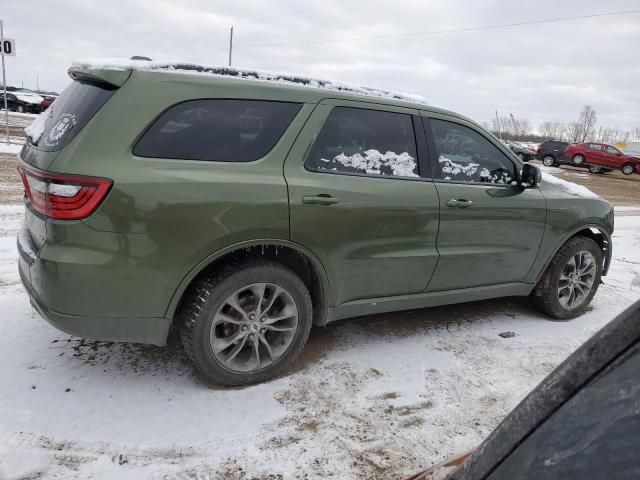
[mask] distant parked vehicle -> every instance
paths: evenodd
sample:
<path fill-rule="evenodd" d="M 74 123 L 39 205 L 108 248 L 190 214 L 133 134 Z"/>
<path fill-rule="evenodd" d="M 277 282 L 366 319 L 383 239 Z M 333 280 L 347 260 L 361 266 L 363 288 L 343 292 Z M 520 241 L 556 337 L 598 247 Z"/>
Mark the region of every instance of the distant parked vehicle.
<path fill-rule="evenodd" d="M 569 157 L 574 165 L 579 166 L 586 164 L 595 167 L 607 167 L 621 170 L 623 174 L 630 175 L 633 173 L 640 173 L 640 157 L 625 154 L 615 146 L 607 144 L 591 142 L 576 144 L 570 144 L 565 152 L 565 156 Z"/>
<path fill-rule="evenodd" d="M 43 100 L 40 104 L 41 111 L 44 111 L 54 102 L 57 97 L 56 95 L 43 95 Z"/>
<path fill-rule="evenodd" d="M 570 159 L 564 155 L 565 149 L 569 146 L 568 142 L 557 141 L 553 140 L 549 140 L 541 143 L 536 154 L 536 158 L 542 161 L 543 165 L 549 167 L 558 165 L 561 163 L 570 163 Z"/>
<path fill-rule="evenodd" d="M 43 99 L 41 96 L 25 92 L 16 91 L 12 92 L 7 92 L 7 108 L 12 111 L 16 111 L 20 113 L 40 113 L 41 111 L 40 103 Z M 4 108 L 4 94 L 0 92 L 0 108 Z"/>
<path fill-rule="evenodd" d="M 611 169 L 598 165 L 592 165 L 586 162 L 577 165 L 573 162 L 572 158 L 566 155 L 567 148 L 571 145 L 567 142 L 552 140 L 548 140 L 539 145 L 535 158 L 540 160 L 546 167 L 556 166 L 563 164 L 571 165 L 588 168 L 591 173 L 603 173 L 611 171 Z"/>
<path fill-rule="evenodd" d="M 508 148 L 514 152 L 522 161 L 527 162 L 534 159 L 535 155 L 533 151 L 528 148 L 526 148 L 519 144 L 510 140 L 506 140 L 504 143 L 508 146 Z"/>

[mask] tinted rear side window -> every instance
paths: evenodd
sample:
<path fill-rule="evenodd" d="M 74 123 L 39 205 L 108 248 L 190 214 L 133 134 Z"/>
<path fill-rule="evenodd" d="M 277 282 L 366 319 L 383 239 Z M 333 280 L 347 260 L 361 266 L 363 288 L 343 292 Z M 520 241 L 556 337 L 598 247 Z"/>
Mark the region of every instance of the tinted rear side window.
<path fill-rule="evenodd" d="M 248 162 L 261 158 L 271 151 L 300 109 L 301 104 L 295 103 L 248 100 L 192 100 L 175 105 L 167 110 L 153 123 L 134 148 L 133 153 L 138 156 L 147 157 L 195 160 Z"/>
<path fill-rule="evenodd" d="M 42 134 L 35 143 L 40 150 L 49 151 L 58 151 L 65 147 L 111 97 L 116 91 L 115 87 L 82 82 L 74 80 L 62 93 L 44 114 L 46 118 Z"/>
<path fill-rule="evenodd" d="M 378 176 L 418 177 L 418 169 L 416 147 L 412 118 L 407 114 L 347 107 L 335 107 L 331 112 L 322 129 L 306 161 L 306 167 L 310 170 L 331 173 L 354 174 Z"/>

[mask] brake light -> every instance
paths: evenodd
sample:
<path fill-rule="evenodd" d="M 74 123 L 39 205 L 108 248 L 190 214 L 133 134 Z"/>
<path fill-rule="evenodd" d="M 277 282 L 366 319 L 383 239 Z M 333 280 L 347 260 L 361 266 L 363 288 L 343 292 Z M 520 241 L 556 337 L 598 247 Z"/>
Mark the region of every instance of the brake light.
<path fill-rule="evenodd" d="M 113 184 L 112 180 L 104 178 L 53 173 L 40 170 L 30 166 L 20 163 L 18 167 L 25 189 L 25 193 L 34 209 L 40 213 L 55 219 L 75 220 L 85 218 L 92 214 L 105 197 Z"/>

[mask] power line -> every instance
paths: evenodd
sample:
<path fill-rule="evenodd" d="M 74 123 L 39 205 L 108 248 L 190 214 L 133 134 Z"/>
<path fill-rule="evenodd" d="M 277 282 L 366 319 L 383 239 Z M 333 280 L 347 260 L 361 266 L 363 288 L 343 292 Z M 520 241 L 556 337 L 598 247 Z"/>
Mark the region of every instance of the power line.
<path fill-rule="evenodd" d="M 586 15 L 566 17 L 562 17 L 505 24 L 500 24 L 472 27 L 415 33 L 396 34 L 358 37 L 346 39 L 325 40 L 282 43 L 270 43 L 236 45 L 235 48 L 264 47 L 294 46 L 303 45 L 310 45 L 329 44 L 358 41 L 399 38 L 413 37 L 454 33 L 485 30 L 523 26 L 557 22 L 570 21 L 600 17 L 639 14 L 640 10 L 631 10 L 627 11 L 623 11 L 602 13 Z"/>
<path fill-rule="evenodd" d="M 331 6 L 348 2 L 353 0 L 341 0 L 337 1 L 300 10 L 293 11 L 280 14 L 269 17 L 258 18 L 239 23 L 235 23 L 234 26 L 239 26 L 248 24 L 253 23 L 264 23 L 269 21 L 287 16 L 300 14 L 320 9 Z"/>

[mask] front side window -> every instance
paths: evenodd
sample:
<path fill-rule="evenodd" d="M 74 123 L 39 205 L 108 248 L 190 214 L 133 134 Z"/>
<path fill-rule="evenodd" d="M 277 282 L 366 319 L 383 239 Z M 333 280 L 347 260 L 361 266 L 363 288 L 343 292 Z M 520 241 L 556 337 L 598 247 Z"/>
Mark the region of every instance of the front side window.
<path fill-rule="evenodd" d="M 418 177 L 418 169 L 415 139 L 412 118 L 407 114 L 346 107 L 337 107 L 332 110 L 311 150 L 305 165 L 309 170 L 329 173 L 360 174 L 375 176 Z"/>
<path fill-rule="evenodd" d="M 605 149 L 606 152 L 612 154 L 617 154 L 621 152 L 616 148 L 612 146 L 606 146 Z"/>
<path fill-rule="evenodd" d="M 188 101 L 175 105 L 164 112 L 145 133 L 133 149 L 134 156 L 194 160 L 238 162 L 248 162 L 262 158 L 271 151 L 284 133 L 301 107 L 299 103 L 225 99 L 205 99 Z"/>
<path fill-rule="evenodd" d="M 515 167 L 513 162 L 501 151 L 487 139 L 472 129 L 452 122 L 435 119 L 430 119 L 430 124 L 438 155 L 438 163 L 435 169 L 434 177 L 441 180 L 459 182 L 477 182 L 497 184 L 510 184 L 516 181 Z"/>

